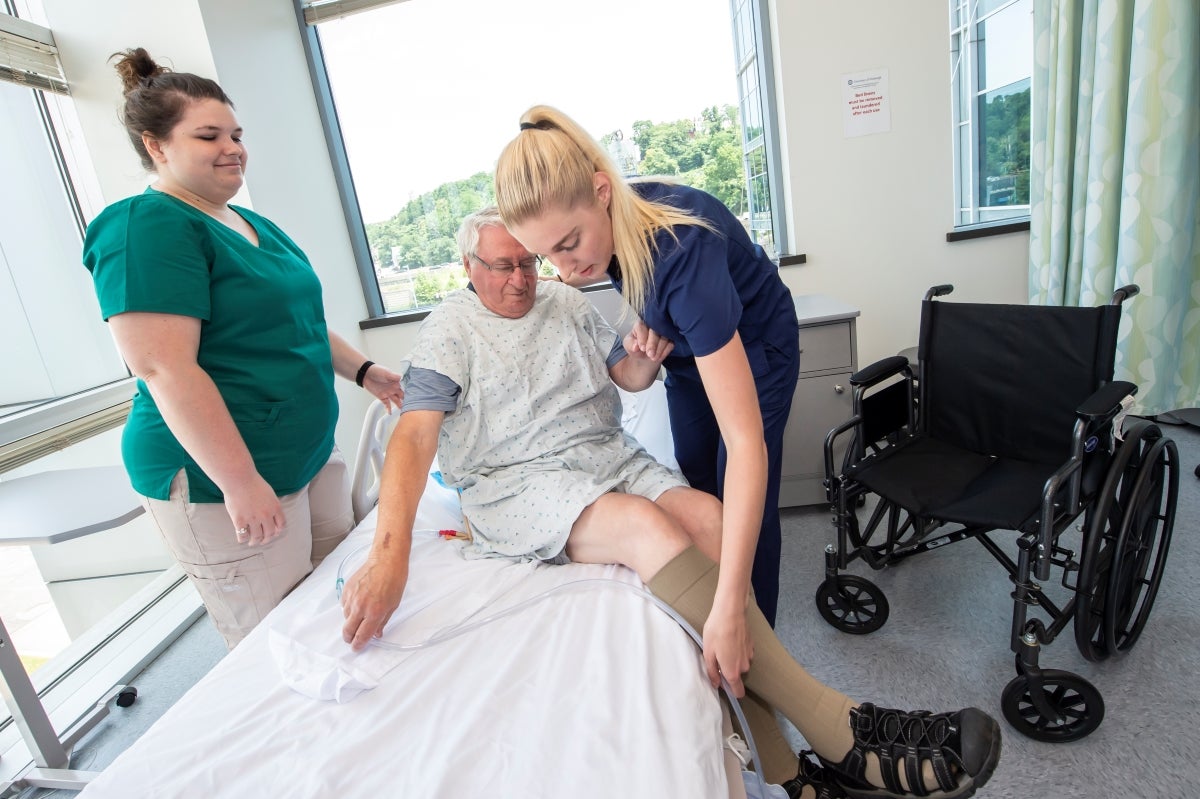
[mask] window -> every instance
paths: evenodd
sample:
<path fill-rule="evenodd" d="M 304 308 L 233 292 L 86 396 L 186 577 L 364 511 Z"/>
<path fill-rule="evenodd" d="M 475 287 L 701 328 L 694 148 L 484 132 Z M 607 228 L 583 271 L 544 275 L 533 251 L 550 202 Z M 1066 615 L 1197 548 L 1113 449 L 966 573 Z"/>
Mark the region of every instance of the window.
<path fill-rule="evenodd" d="M 51 40 L 48 30 L 0 13 L 0 43 L 4 44 L 0 88 L 0 185 L 22 188 L 0 193 L 0 340 L 5 341 L 4 380 L 0 385 L 0 445 L 16 439 L 8 430 L 20 428 L 22 436 L 30 431 L 22 425 L 8 425 L 4 421 L 65 398 L 130 377 L 100 316 L 90 277 L 80 262 L 85 218 L 95 212 L 98 194 L 69 96 L 33 87 L 57 85 L 26 71 L 17 44 L 30 41 L 11 31 L 30 32 Z"/>
<path fill-rule="evenodd" d="M 313 58 L 315 84 L 328 86 L 326 121 L 336 160 L 342 156 L 344 203 L 352 236 L 358 236 L 365 292 L 372 315 L 421 313 L 465 282 L 453 236 L 462 216 L 494 201 L 493 172 L 498 153 L 516 133 L 518 116 L 529 106 L 543 102 L 567 112 L 605 145 L 626 175 L 667 175 L 716 195 L 732 209 L 773 256 L 780 246 L 777 165 L 769 76 L 764 76 L 764 4 L 751 0 L 613 0 L 601 14 L 552 0 L 518 0 L 501 4 L 480 0 L 449 4 L 418 0 L 399 3 L 326 0 L 305 5 L 311 27 L 307 39 Z M 447 42 L 430 31 L 455 31 Z M 586 52 L 598 54 L 586 59 L 560 55 Z M 378 76 L 393 76 L 384 92 Z"/>
<path fill-rule="evenodd" d="M 766 10 L 763 4 L 749 0 L 733 0 L 733 33 L 742 127 L 742 140 L 747 188 L 748 223 L 753 239 L 775 258 L 787 249 L 779 211 L 783 208 L 781 182 L 771 176 L 782 174 L 778 166 L 780 159 L 773 108 L 773 76 L 768 66 L 772 61 L 769 49 Z"/>
<path fill-rule="evenodd" d="M 7 189 L 0 193 L 0 321 L 4 379 L 0 383 L 0 480 L 8 481 L 46 471 L 120 463 L 120 430 L 134 388 L 100 313 L 90 277 L 80 262 L 84 224 L 99 208 L 100 196 L 50 31 L 45 28 L 39 0 L 0 0 L 0 185 Z M 0 542 L 0 613 L 11 639 L 2 643 L 17 653 L 62 732 L 115 683 L 133 673 L 196 614 L 198 600 L 190 596 L 148 521 L 143 516 L 125 525 L 57 544 Z M 0 761 L 20 769 L 19 726 L 0 704 Z"/>
<path fill-rule="evenodd" d="M 962 226 L 1020 218 L 1029 216 L 1030 102 L 1032 64 L 1032 0 L 951 0 L 951 69 L 955 127 L 954 148 L 956 215 L 954 225 Z"/>

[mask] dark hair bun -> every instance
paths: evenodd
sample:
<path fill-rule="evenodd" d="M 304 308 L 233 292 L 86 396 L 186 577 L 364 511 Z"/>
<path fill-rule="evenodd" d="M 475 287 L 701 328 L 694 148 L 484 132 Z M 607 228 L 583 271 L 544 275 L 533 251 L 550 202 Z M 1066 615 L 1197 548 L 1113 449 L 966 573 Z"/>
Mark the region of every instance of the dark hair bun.
<path fill-rule="evenodd" d="M 127 94 L 143 85 L 148 80 L 156 76 L 171 71 L 157 64 L 145 49 L 138 47 L 114 54 L 111 58 L 118 59 L 115 67 L 122 80 L 124 94 Z"/>

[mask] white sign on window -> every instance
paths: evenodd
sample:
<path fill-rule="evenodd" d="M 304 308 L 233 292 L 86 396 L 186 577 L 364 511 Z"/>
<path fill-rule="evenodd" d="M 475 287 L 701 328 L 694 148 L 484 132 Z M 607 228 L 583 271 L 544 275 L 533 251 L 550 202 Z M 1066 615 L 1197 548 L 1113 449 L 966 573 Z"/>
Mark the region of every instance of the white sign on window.
<path fill-rule="evenodd" d="M 888 69 L 879 69 L 866 72 L 842 75 L 843 95 L 844 136 L 848 138 L 890 131 L 890 109 L 888 77 Z"/>

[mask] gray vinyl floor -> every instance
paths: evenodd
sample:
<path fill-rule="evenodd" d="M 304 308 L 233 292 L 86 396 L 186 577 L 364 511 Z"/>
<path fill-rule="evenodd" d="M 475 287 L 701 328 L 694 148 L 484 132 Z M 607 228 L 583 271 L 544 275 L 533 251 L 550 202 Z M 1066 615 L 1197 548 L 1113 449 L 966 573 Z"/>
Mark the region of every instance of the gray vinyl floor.
<path fill-rule="evenodd" d="M 858 700 L 894 707 L 942 710 L 975 705 L 1000 718 L 1000 692 L 1015 673 L 1008 643 L 1012 613 L 1011 584 L 1001 566 L 978 544 L 968 541 L 938 549 L 894 568 L 874 573 L 857 563 L 849 571 L 871 578 L 886 594 L 892 610 L 888 624 L 869 636 L 853 636 L 834 630 L 819 617 L 812 598 L 823 576 L 823 546 L 833 538 L 828 509 L 821 506 L 783 511 L 784 552 L 778 633 L 790 650 L 820 679 Z M 1200 783 L 1200 689 L 1195 672 L 1200 663 L 1200 546 L 1196 534 L 1200 513 L 1200 482 L 1191 472 L 1200 459 L 1200 432 L 1189 426 L 1168 426 L 1165 432 L 1179 444 L 1181 488 L 1173 542 L 1162 587 L 1146 631 L 1133 650 L 1116 660 L 1093 664 L 1081 658 L 1069 628 L 1042 653 L 1041 667 L 1069 670 L 1085 677 L 1101 691 L 1107 708 L 1104 723 L 1089 738 L 1069 744 L 1046 744 L 1023 737 L 1002 721 L 1005 736 L 1002 760 L 991 782 L 977 794 L 985 799 L 1044 797 L 1055 799 L 1098 799 L 1110 797 L 1190 798 L 1200 794 L 1194 786 Z M 75 768 L 102 770 L 223 655 L 223 645 L 204 617 L 134 681 L 140 692 L 136 705 L 116 712 L 76 748 Z M 70 796 L 63 792 L 42 792 L 38 797 Z M 798 748 L 803 740 L 792 731 Z"/>

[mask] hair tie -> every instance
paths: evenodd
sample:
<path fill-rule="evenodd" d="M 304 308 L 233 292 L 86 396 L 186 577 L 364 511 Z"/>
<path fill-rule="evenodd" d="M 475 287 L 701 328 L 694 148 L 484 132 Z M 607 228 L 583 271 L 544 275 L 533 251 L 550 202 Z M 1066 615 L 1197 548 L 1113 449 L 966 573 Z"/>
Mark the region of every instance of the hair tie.
<path fill-rule="evenodd" d="M 524 131 L 525 130 L 534 129 L 538 128 L 538 124 L 531 122 L 520 122 L 520 130 Z"/>

